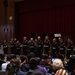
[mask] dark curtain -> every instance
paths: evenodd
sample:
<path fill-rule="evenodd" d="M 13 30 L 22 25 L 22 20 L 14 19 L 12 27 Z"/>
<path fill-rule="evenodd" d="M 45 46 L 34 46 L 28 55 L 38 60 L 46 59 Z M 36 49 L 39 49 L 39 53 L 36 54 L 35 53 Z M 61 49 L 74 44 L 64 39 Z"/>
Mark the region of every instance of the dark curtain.
<path fill-rule="evenodd" d="M 61 33 L 62 35 L 62 37 L 69 35 L 67 36 L 71 36 L 75 38 L 75 34 L 74 30 L 75 26 L 75 0 L 27 0 L 29 1 L 25 1 L 18 3 L 15 4 L 15 8 L 16 8 L 15 10 L 17 15 L 16 16 L 16 21 L 15 19 L 16 23 L 15 28 L 17 30 L 16 32 L 18 33 L 15 33 L 19 35 L 15 37 L 17 37 L 21 40 L 23 36 L 27 36 L 30 37 L 30 33 L 35 32 L 33 33 L 37 33 L 37 35 L 42 35 L 40 34 L 47 33 L 49 35 L 56 33 Z"/>

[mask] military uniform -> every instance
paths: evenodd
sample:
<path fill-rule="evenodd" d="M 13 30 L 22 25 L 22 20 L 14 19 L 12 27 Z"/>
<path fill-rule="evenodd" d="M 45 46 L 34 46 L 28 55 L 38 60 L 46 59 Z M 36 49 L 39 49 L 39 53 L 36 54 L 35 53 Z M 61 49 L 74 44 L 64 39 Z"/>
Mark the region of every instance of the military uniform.
<path fill-rule="evenodd" d="M 4 54 L 8 54 L 8 43 L 6 41 L 3 45 L 3 48 Z"/>
<path fill-rule="evenodd" d="M 50 40 L 44 40 L 44 54 L 45 54 L 49 55 L 50 45 Z"/>
<path fill-rule="evenodd" d="M 27 53 L 28 47 L 28 40 L 24 40 L 22 44 L 22 48 L 24 55 L 27 55 L 28 51 Z"/>
<path fill-rule="evenodd" d="M 52 45 L 52 57 L 55 58 L 57 57 L 59 51 L 57 42 L 54 42 Z"/>
<path fill-rule="evenodd" d="M 15 51 L 16 55 L 20 55 L 21 47 L 20 43 L 16 43 L 15 46 Z"/>
<path fill-rule="evenodd" d="M 40 57 L 42 56 L 43 44 L 42 40 L 37 40 L 36 45 L 37 52 L 37 56 Z"/>
<path fill-rule="evenodd" d="M 59 54 L 65 55 L 65 44 L 66 43 L 63 42 L 59 43 Z"/>
<path fill-rule="evenodd" d="M 29 40 L 28 45 L 29 43 L 29 48 L 30 52 L 36 53 L 35 52 L 35 41 L 33 40 Z"/>
<path fill-rule="evenodd" d="M 10 44 L 10 48 L 11 54 L 15 54 L 15 46 L 13 41 L 11 41 Z"/>
<path fill-rule="evenodd" d="M 66 48 L 66 55 L 69 60 L 70 55 L 73 53 L 73 44 L 71 43 L 67 43 Z"/>

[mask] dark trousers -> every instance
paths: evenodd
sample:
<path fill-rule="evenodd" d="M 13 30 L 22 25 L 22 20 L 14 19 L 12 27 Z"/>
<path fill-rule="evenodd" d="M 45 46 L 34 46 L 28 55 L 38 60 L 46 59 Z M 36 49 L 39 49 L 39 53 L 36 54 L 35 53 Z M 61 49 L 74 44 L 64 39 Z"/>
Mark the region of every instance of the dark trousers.
<path fill-rule="evenodd" d="M 39 47 L 37 49 L 37 57 L 41 57 L 42 55 L 42 49 L 43 48 Z"/>
<path fill-rule="evenodd" d="M 16 53 L 15 51 L 16 55 L 20 55 L 20 51 L 22 51 L 20 49 L 16 49 Z"/>
<path fill-rule="evenodd" d="M 67 54 L 66 55 L 68 60 L 69 58 L 72 53 L 72 49 L 68 50 L 70 49 L 67 49 Z"/>
<path fill-rule="evenodd" d="M 4 50 L 3 48 L 4 54 L 8 54 L 8 48 L 4 48 Z"/>
<path fill-rule="evenodd" d="M 25 47 L 23 49 L 23 54 L 26 55 L 27 55 L 28 51 L 27 53 L 27 49 L 29 48 Z"/>
<path fill-rule="evenodd" d="M 49 47 L 44 47 L 44 54 L 50 55 L 49 54 Z"/>
<path fill-rule="evenodd" d="M 59 50 L 57 49 L 52 49 L 52 56 L 53 58 L 57 58 L 59 54 Z"/>
<path fill-rule="evenodd" d="M 11 54 L 15 54 L 15 49 L 14 48 L 10 48 L 11 52 Z"/>

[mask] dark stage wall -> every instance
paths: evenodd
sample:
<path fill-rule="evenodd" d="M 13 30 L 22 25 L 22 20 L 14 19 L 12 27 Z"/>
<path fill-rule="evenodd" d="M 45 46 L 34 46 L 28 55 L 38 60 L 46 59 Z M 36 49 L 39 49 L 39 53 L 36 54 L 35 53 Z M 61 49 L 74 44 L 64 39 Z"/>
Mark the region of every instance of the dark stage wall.
<path fill-rule="evenodd" d="M 15 18 L 16 16 L 15 21 L 16 21 L 15 24 L 15 31 L 16 37 L 17 37 L 21 40 L 24 35 L 29 36 L 30 36 L 30 33 L 33 32 L 38 34 L 39 35 L 43 34 L 44 33 L 48 33 L 48 35 L 55 33 L 61 33 L 63 37 L 69 35 L 70 35 L 75 38 L 75 0 L 26 0 L 28 1 L 24 1 L 19 3 L 15 3 Z"/>

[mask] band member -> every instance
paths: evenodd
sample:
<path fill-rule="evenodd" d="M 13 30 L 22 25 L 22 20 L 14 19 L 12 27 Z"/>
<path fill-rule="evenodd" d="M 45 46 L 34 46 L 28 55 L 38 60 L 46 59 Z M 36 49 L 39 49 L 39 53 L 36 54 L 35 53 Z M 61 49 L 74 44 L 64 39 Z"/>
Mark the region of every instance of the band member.
<path fill-rule="evenodd" d="M 28 46 L 28 42 L 27 37 L 23 37 L 22 48 L 24 55 L 27 55 L 28 51 L 27 53 Z"/>
<path fill-rule="evenodd" d="M 58 46 L 57 39 L 55 38 L 53 38 L 52 49 L 51 47 L 52 51 L 52 57 L 55 58 L 57 57 L 59 51 Z"/>
<path fill-rule="evenodd" d="M 11 38 L 10 43 L 10 48 L 11 54 L 15 54 L 15 48 L 14 50 L 15 46 L 14 48 L 14 42 L 13 38 Z"/>
<path fill-rule="evenodd" d="M 14 51 L 16 55 L 16 46 L 17 38 L 14 38 Z"/>
<path fill-rule="evenodd" d="M 17 38 L 14 38 L 14 43 L 18 42 L 17 41 Z"/>
<path fill-rule="evenodd" d="M 67 40 L 66 47 L 66 53 L 68 60 L 70 56 L 73 52 L 73 46 L 74 46 L 72 41 L 69 37 Z"/>
<path fill-rule="evenodd" d="M 49 54 L 50 46 L 50 41 L 48 36 L 45 36 L 44 45 L 44 54 L 50 55 Z"/>
<path fill-rule="evenodd" d="M 35 42 L 33 38 L 30 38 L 29 43 L 28 41 L 29 47 L 30 52 L 34 52 L 35 54 Z"/>
<path fill-rule="evenodd" d="M 43 44 L 43 43 L 40 36 L 37 37 L 36 46 L 37 52 L 37 56 L 40 57 L 42 56 Z"/>
<path fill-rule="evenodd" d="M 4 40 L 3 47 L 4 54 L 8 54 L 8 42 L 7 44 L 6 40 Z"/>
<path fill-rule="evenodd" d="M 21 47 L 21 45 L 19 41 L 17 41 L 15 47 L 15 49 L 16 55 L 20 55 Z"/>
<path fill-rule="evenodd" d="M 59 54 L 64 56 L 65 54 L 65 44 L 62 39 L 63 38 L 58 38 L 59 48 Z"/>

